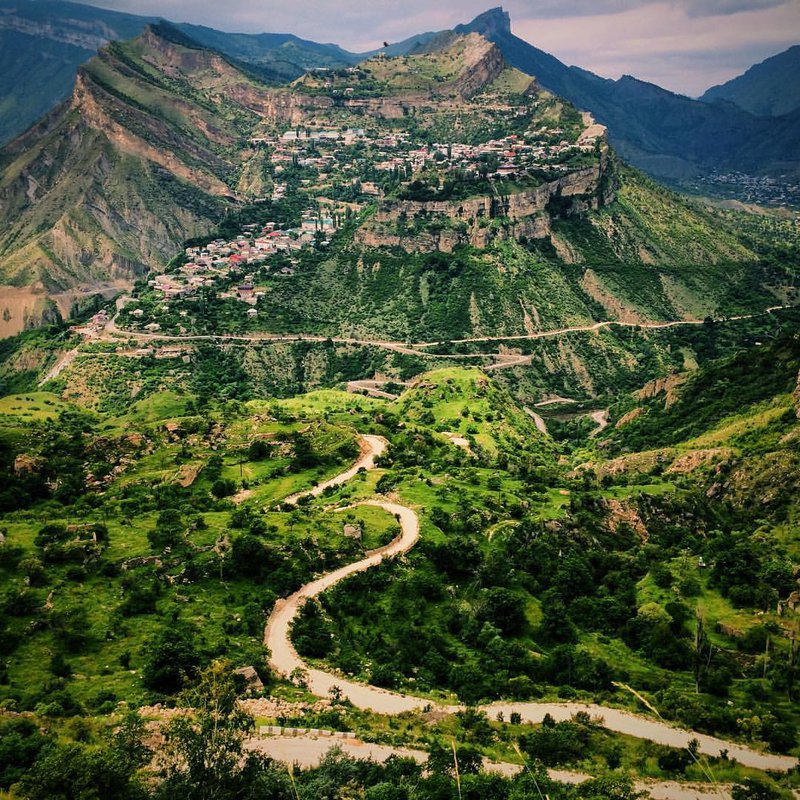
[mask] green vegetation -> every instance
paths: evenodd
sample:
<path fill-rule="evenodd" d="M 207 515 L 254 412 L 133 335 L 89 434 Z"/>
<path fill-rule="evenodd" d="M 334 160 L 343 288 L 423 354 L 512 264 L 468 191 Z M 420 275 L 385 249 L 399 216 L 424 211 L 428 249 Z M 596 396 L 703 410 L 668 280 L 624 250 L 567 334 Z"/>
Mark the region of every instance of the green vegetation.
<path fill-rule="evenodd" d="M 25 147 L 3 151 L 3 185 L 10 222 L 0 239 L 3 279 L 24 286 L 42 278 L 49 292 L 107 279 L 110 262 L 136 282 L 113 325 L 95 321 L 84 342 L 62 324 L 5 340 L 0 350 L 0 790 L 22 798 L 343 798 L 402 800 L 638 797 L 632 778 L 735 781 L 734 798 L 779 797 L 797 784 L 796 774 L 769 778 L 726 757 L 703 760 L 695 743 L 682 752 L 613 733 L 587 714 L 525 726 L 517 716 L 490 719 L 477 707 L 485 701 L 583 701 L 634 711 L 761 749 L 797 755 L 798 515 L 798 312 L 785 307 L 797 302 L 798 236 L 784 220 L 746 217 L 678 197 L 618 163 L 601 136 L 586 144 L 579 112 L 503 66 L 479 37 L 447 37 L 400 61 L 377 57 L 356 68 L 309 72 L 290 88 L 274 89 L 170 29 L 154 29 L 133 42 L 109 46 L 81 72 L 77 90 L 103 123 L 64 107 Z M 317 667 L 431 701 L 431 709 L 389 717 L 357 709 L 334 688 L 325 700 L 311 698 L 301 670 L 282 677 L 269 670 L 263 628 L 277 602 L 324 573 L 359 560 L 397 538 L 399 518 L 361 502 L 377 496 L 406 505 L 420 516 L 420 541 L 410 552 L 347 578 L 302 607 L 291 632 L 297 652 Z M 244 747 L 257 722 L 265 725 L 356 732 L 366 742 L 425 750 L 426 765 L 397 756 L 380 766 L 335 753 L 298 775 Z M 373 467 L 312 496 L 307 491 L 348 469 L 360 455 L 359 434 L 380 435 L 388 445 Z M 302 98 L 320 131 L 277 122 Z M 579 787 L 554 784 L 544 768 L 578 769 L 591 778 Z M 481 772 L 482 756 L 519 765 L 515 778 Z M 187 280 L 167 292 L 149 270 L 171 259 L 165 274 Z M 165 734 L 155 761 L 143 727 L 150 722 Z M 111 260 L 100 267 L 85 255 L 103 250 Z M 691 322 L 681 327 L 647 327 L 665 319 Z M 84 303 L 79 317 L 100 309 L 99 299 Z M 39 383 L 66 352 L 57 377 Z M 458 713 L 433 706 L 465 703 Z"/>

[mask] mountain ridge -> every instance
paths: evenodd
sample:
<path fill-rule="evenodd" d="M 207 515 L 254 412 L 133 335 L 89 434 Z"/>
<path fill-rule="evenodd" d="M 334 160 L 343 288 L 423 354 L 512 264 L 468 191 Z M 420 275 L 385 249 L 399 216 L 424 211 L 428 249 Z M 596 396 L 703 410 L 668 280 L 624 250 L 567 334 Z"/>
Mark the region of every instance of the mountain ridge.
<path fill-rule="evenodd" d="M 173 26 L 159 23 L 128 43 L 111 43 L 80 69 L 72 100 L 2 151 L 0 273 L 8 297 L 2 329 L 6 334 L 71 312 L 75 301 L 122 290 L 149 271 L 161 273 L 186 240 L 209 235 L 224 216 L 240 207 L 255 220 L 281 219 L 285 229 L 300 224 L 328 194 L 332 217 L 349 219 L 326 252 L 300 243 L 297 228 L 285 245 L 303 254 L 285 263 L 286 277 L 269 290 L 266 319 L 291 331 L 335 333 L 338 327 L 354 333 L 408 338 L 414 318 L 437 337 L 519 333 L 532 324 L 529 305 L 554 328 L 606 317 L 649 320 L 685 318 L 695 306 L 707 313 L 745 312 L 787 301 L 784 276 L 722 218 L 646 182 L 637 172 L 622 169 L 607 144 L 605 129 L 507 62 L 498 45 L 475 32 L 441 34 L 423 45 L 420 53 L 388 59 L 381 53 L 353 67 L 308 72 L 290 85 L 270 86 L 231 58 L 204 47 Z M 534 285 L 534 276 L 563 299 L 557 310 L 547 292 Z M 630 274 L 639 274 L 646 293 L 628 285 Z M 338 227 L 321 217 L 319 226 Z"/>
<path fill-rule="evenodd" d="M 481 14 L 469 23 L 456 26 L 456 32 L 482 32 L 499 46 L 510 64 L 538 78 L 542 85 L 581 108 L 588 110 L 609 129 L 611 141 L 624 158 L 656 177 L 676 181 L 710 170 L 800 175 L 800 136 L 795 113 L 776 119 L 764 120 L 732 105 L 712 105 L 675 94 L 653 84 L 626 75 L 616 81 L 600 77 L 579 67 L 568 67 L 558 59 L 512 34 L 509 13 L 498 7 Z"/>
<path fill-rule="evenodd" d="M 706 102 L 728 101 L 755 115 L 774 117 L 792 113 L 800 107 L 800 92 L 797 88 L 800 84 L 800 45 L 794 45 L 781 53 L 774 55 L 751 67 L 742 74 L 722 84 L 709 88 L 700 99 Z"/>

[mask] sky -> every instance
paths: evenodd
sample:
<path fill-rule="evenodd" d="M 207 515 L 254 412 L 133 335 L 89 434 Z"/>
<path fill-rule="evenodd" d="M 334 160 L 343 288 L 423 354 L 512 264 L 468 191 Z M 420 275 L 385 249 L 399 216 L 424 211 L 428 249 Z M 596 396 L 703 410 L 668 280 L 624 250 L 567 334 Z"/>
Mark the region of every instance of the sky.
<path fill-rule="evenodd" d="M 613 79 L 628 74 L 690 96 L 697 96 L 709 87 L 739 75 L 751 65 L 800 42 L 800 0 L 507 0 L 503 6 L 511 13 L 513 33 L 564 61 Z M 307 39 L 336 43 L 349 50 L 363 52 L 422 32 L 452 28 L 486 10 L 499 0 L 338 0 L 180 0 L 82 0 L 93 5 L 147 15 L 159 15 L 176 22 L 193 22 L 228 31 L 293 33 Z"/>

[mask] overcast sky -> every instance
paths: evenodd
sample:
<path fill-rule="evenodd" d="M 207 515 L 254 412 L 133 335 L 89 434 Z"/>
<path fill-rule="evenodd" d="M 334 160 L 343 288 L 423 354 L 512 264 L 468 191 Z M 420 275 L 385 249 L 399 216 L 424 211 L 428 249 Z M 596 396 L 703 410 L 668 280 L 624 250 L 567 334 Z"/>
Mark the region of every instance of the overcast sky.
<path fill-rule="evenodd" d="M 692 96 L 745 71 L 751 65 L 800 41 L 800 0 L 507 0 L 503 6 L 511 13 L 513 33 L 567 62 L 614 79 L 625 73 Z M 88 0 L 91 4 L 140 14 L 160 15 L 177 22 L 188 21 L 229 31 L 262 32 L 289 32 L 314 41 L 333 42 L 359 53 L 379 46 L 384 40 L 397 41 L 424 31 L 445 29 L 469 20 L 493 5 L 492 0 L 224 0 Z"/>

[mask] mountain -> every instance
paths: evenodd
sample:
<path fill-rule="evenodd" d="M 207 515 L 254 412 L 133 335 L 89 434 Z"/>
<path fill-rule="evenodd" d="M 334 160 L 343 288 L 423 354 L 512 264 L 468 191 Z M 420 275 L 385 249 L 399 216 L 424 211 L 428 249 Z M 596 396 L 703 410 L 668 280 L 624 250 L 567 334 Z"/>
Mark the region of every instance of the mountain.
<path fill-rule="evenodd" d="M 690 99 L 629 76 L 616 80 L 605 79 L 581 68 L 568 66 L 513 34 L 508 13 L 501 8 L 494 8 L 475 18 L 471 23 L 455 27 L 456 32 L 477 32 L 497 44 L 510 64 L 527 73 L 536 76 L 543 86 L 582 109 L 588 110 L 609 129 L 610 140 L 623 158 L 660 179 L 679 180 L 714 171 L 797 176 L 800 172 L 800 111 L 765 120 L 729 104 L 710 104 Z"/>
<path fill-rule="evenodd" d="M 64 0 L 0 0 L 0 145 L 18 135 L 69 96 L 79 67 L 110 42 L 130 39 L 141 34 L 147 25 L 157 23 L 160 18 L 127 14 Z M 280 83 L 294 80 L 309 69 L 342 67 L 354 64 L 378 52 L 358 54 L 349 52 L 335 44 L 316 43 L 291 34 L 273 33 L 231 33 L 188 23 L 173 23 L 174 28 L 181 30 L 194 41 L 238 61 L 252 65 L 263 80 Z M 429 42 L 437 33 L 424 33 L 391 45 L 383 51 L 390 56 L 402 55 Z"/>
<path fill-rule="evenodd" d="M 734 220 L 684 200 L 620 165 L 600 124 L 541 87 L 537 80 L 508 64 L 497 45 L 477 33 L 443 32 L 420 46 L 420 52 L 391 59 L 380 53 L 355 66 L 306 73 L 287 86 L 266 85 L 255 68 L 203 47 L 173 26 L 161 23 L 128 43 L 111 43 L 80 69 L 72 98 L 0 152 L 0 282 L 4 287 L 2 332 L 8 335 L 43 321 L 66 317 L 92 296 L 123 291 L 148 271 L 162 272 L 188 238 L 236 235 L 270 220 L 287 230 L 285 247 L 298 254 L 281 263 L 284 275 L 263 293 L 263 314 L 250 327 L 326 335 L 381 336 L 400 340 L 522 334 L 609 318 L 635 322 L 746 313 L 790 299 L 787 274 L 793 262 L 765 262 L 765 242 L 740 235 Z M 236 332 L 246 321 L 243 305 L 229 313 L 221 297 L 200 314 L 166 315 L 158 324 L 177 333 L 188 324 L 201 333 Z M 338 232 L 323 248 L 306 229 L 314 209 L 328 208 L 317 223 Z M 214 232 L 227 213 L 224 235 Z"/>
<path fill-rule="evenodd" d="M 775 117 L 790 113 L 800 109 L 800 45 L 796 45 L 751 67 L 743 74 L 723 84 L 709 88 L 700 99 L 706 102 L 728 101 L 755 115 Z"/>
<path fill-rule="evenodd" d="M 764 63 L 775 76 L 768 89 L 761 65 L 746 75 L 754 99 L 737 104 L 697 102 L 626 75 L 618 81 L 605 79 L 577 67 L 570 67 L 511 33 L 509 14 L 498 7 L 455 29 L 459 33 L 476 32 L 497 43 L 508 63 L 537 78 L 543 86 L 591 113 L 609 129 L 612 143 L 626 160 L 657 177 L 695 188 L 694 176 L 713 176 L 702 190 L 714 190 L 715 173 L 741 172 L 748 175 L 777 177 L 788 183 L 800 172 L 797 104 L 791 98 L 797 59 L 795 48 Z M 107 42 L 135 37 L 155 19 L 114 12 L 60 0 L 0 0 L 0 98 L 0 144 L 19 134 L 69 95 L 77 68 Z M 333 44 L 319 44 L 288 34 L 227 33 L 202 26 L 183 24 L 176 26 L 194 40 L 236 60 L 252 64 L 262 79 L 277 82 L 292 81 L 309 69 L 350 66 L 377 53 L 352 54 Z M 427 32 L 385 47 L 384 54 L 391 57 L 423 49 L 443 33 Z M 759 98 L 769 97 L 778 85 L 787 101 L 769 101 L 773 120 L 759 119 L 762 110 L 751 105 Z M 785 193 L 768 188 L 764 199 L 785 202 Z M 753 199 L 751 188 L 737 185 L 733 193 Z M 704 100 L 712 98 L 716 90 L 710 90 Z M 721 189 L 731 192 L 730 181 Z"/>
<path fill-rule="evenodd" d="M 338 67 L 356 64 L 362 57 L 344 50 L 335 44 L 320 44 L 289 34 L 260 33 L 256 34 L 226 33 L 208 27 L 183 23 L 176 26 L 196 42 L 243 62 L 256 66 L 265 78 L 277 82 L 287 82 L 295 79 L 309 69 Z"/>
<path fill-rule="evenodd" d="M 130 39 L 142 33 L 146 25 L 157 22 L 159 18 L 126 14 L 63 0 L 0 0 L 0 145 L 19 134 L 70 95 L 79 66 L 87 61 L 109 42 Z M 290 34 L 253 34 L 227 33 L 202 26 L 184 24 L 176 26 L 196 41 L 238 60 L 254 64 L 263 78 L 280 82 L 295 79 L 308 68 L 350 65 L 361 58 L 334 45 L 318 44 Z"/>
<path fill-rule="evenodd" d="M 70 94 L 78 66 L 90 58 L 110 40 L 129 39 L 139 34 L 147 23 L 157 20 L 59 0 L 0 0 L 0 145 L 21 133 Z"/>
<path fill-rule="evenodd" d="M 0 200 L 4 224 L 0 240 L 0 282 L 4 283 L 5 325 L 17 330 L 29 320 L 52 316 L 56 304 L 63 316 L 86 293 L 118 291 L 149 269 L 171 258 L 183 240 L 206 230 L 223 216 L 226 199 L 235 194 L 236 177 L 246 151 L 246 136 L 258 118 L 257 108 L 266 89 L 217 53 L 186 45 L 183 34 L 166 26 L 152 26 L 129 44 L 110 43 L 78 72 L 72 97 L 0 152 Z"/>

